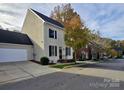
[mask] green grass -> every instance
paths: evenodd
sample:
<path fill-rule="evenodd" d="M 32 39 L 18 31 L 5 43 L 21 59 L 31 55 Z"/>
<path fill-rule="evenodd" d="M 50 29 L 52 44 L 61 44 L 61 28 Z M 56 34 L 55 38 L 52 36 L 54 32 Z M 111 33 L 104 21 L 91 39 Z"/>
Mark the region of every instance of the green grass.
<path fill-rule="evenodd" d="M 66 67 L 69 67 L 75 65 L 75 63 L 65 63 L 61 64 L 52 65 L 50 66 L 54 68 L 58 68 L 62 69 Z"/>

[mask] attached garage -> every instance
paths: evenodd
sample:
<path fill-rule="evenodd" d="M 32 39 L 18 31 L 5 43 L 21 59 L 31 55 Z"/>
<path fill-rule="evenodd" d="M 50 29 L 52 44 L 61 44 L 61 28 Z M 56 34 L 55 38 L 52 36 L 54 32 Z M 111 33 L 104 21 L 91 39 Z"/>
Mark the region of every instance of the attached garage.
<path fill-rule="evenodd" d="M 27 50 L 25 49 L 13 49 L 7 48 L 9 49 L 4 48 L 0 48 L 0 62 L 6 62 L 15 61 L 28 60 L 27 57 Z"/>
<path fill-rule="evenodd" d="M 13 32 L 4 30 L 0 30 L 0 62 L 14 62 L 18 61 L 18 62 L 30 60 L 33 60 L 33 45 L 31 41 L 27 35 L 25 34 L 24 34 L 17 32 Z"/>

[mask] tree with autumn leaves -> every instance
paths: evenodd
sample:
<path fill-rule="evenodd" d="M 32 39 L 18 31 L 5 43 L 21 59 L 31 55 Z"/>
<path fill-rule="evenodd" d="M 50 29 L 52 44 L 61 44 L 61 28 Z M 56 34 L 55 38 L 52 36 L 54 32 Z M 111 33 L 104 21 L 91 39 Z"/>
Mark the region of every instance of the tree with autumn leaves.
<path fill-rule="evenodd" d="M 84 24 L 84 23 L 81 19 L 78 13 L 74 11 L 74 10 L 71 6 L 71 4 L 67 4 L 60 6 L 56 6 L 52 12 L 51 13 L 51 18 L 52 18 L 58 21 L 64 25 L 65 37 L 65 41 L 66 45 L 73 48 L 75 57 L 75 62 L 76 60 L 76 54 L 77 50 L 81 48 L 86 46 L 89 42 L 91 38 L 90 39 L 91 32 Z"/>
<path fill-rule="evenodd" d="M 93 34 L 93 41 L 99 45 L 102 46 L 103 50 L 103 52 L 105 52 L 107 56 L 115 58 L 115 57 L 120 58 L 121 58 L 124 53 L 124 40 L 113 40 L 109 38 L 105 38 L 101 37 L 100 33 L 98 30 L 97 33 Z"/>
<path fill-rule="evenodd" d="M 84 21 L 80 19 L 82 18 L 80 16 L 71 6 L 71 4 L 62 4 L 60 7 L 59 5 L 55 7 L 53 11 L 51 13 L 50 17 L 58 21 L 64 25 L 65 39 L 65 41 L 66 45 L 73 48 L 75 56 L 75 62 L 76 60 L 76 54 L 77 50 L 81 48 L 86 46 L 89 42 L 94 42 L 102 47 L 101 51 L 108 53 L 106 54 L 114 56 L 117 55 L 116 51 L 113 49 L 117 47 L 118 43 L 121 44 L 121 48 L 122 48 L 124 52 L 124 41 L 115 41 L 111 39 L 107 38 L 101 38 L 101 36 L 99 32 L 100 31 L 95 31 L 95 33 L 84 25 Z"/>

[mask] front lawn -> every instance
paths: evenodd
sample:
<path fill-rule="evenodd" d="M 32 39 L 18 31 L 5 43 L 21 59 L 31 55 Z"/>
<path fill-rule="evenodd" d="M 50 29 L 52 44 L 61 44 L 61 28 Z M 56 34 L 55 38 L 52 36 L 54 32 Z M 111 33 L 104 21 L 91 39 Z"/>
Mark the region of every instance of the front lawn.
<path fill-rule="evenodd" d="M 68 67 L 70 67 L 77 64 L 73 63 L 61 63 L 63 64 L 58 64 L 52 65 L 50 66 L 54 68 L 58 68 L 62 69 Z"/>

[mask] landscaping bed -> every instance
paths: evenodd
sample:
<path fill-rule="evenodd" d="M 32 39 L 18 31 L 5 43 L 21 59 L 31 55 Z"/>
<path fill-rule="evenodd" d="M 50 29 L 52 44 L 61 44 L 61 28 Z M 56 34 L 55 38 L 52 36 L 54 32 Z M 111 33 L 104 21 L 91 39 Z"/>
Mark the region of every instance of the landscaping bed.
<path fill-rule="evenodd" d="M 52 65 L 49 67 L 57 68 L 61 69 L 70 67 L 77 64 L 73 63 L 61 63 L 63 64 L 58 64 Z"/>
<path fill-rule="evenodd" d="M 50 67 L 62 69 L 66 68 L 70 68 L 70 67 L 82 64 L 83 63 L 75 63 L 77 64 L 73 63 L 62 63 L 60 64 L 50 65 Z"/>

